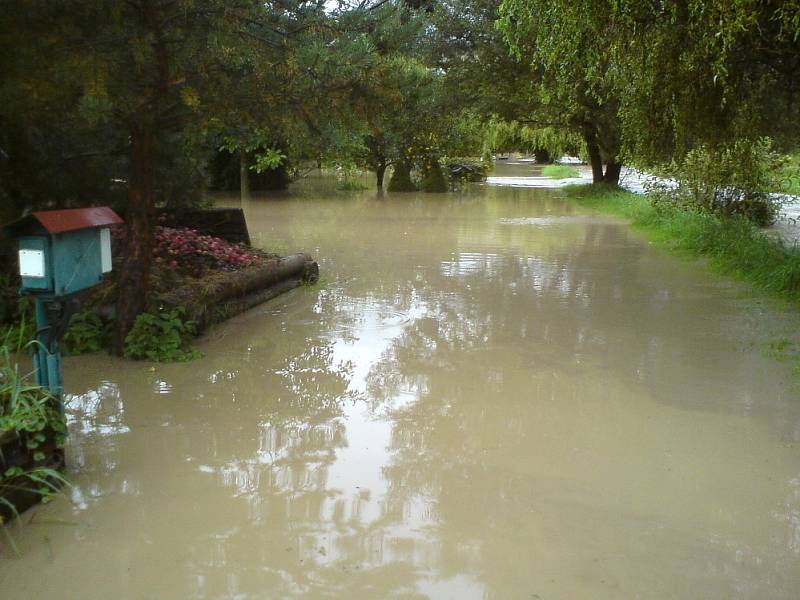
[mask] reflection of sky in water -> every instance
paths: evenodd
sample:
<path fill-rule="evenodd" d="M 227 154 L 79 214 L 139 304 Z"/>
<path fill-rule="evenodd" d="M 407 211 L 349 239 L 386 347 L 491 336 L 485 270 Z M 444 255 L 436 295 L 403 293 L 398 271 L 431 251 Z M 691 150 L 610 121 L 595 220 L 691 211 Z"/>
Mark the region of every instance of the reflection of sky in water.
<path fill-rule="evenodd" d="M 153 392 L 157 394 L 168 394 L 172 393 L 173 389 L 173 385 L 166 381 L 161 379 L 157 379 L 153 381 Z"/>
<path fill-rule="evenodd" d="M 118 385 L 107 381 L 100 384 L 97 389 L 90 390 L 82 394 L 71 394 L 66 397 L 65 402 L 67 421 L 70 431 L 84 435 L 90 434 L 104 436 L 109 436 L 130 432 L 129 427 L 124 423 L 125 413 Z"/>
<path fill-rule="evenodd" d="M 474 252 L 461 252 L 451 260 L 442 262 L 441 265 L 442 274 L 447 277 L 459 277 L 469 275 L 479 274 L 487 276 L 494 276 L 502 264 L 506 259 L 498 254 L 489 254 Z"/>

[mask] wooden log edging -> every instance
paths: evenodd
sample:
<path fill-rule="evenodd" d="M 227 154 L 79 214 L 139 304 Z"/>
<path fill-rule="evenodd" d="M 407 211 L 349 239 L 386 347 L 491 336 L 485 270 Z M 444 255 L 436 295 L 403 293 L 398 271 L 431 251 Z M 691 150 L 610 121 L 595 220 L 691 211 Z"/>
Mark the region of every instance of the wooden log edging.
<path fill-rule="evenodd" d="M 185 318 L 194 321 L 197 334 L 201 334 L 209 325 L 221 322 L 303 284 L 316 282 L 319 278 L 319 267 L 308 253 L 296 253 L 261 265 L 227 273 L 222 273 L 203 281 L 186 285 L 161 295 L 159 299 L 164 305 L 172 307 L 182 306 L 186 309 Z"/>

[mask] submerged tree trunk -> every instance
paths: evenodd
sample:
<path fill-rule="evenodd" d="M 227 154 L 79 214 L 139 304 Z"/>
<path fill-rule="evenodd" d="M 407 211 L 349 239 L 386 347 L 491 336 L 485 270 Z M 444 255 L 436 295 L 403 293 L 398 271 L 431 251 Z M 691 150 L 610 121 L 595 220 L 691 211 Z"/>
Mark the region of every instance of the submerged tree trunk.
<path fill-rule="evenodd" d="M 152 224 L 155 202 L 155 179 L 156 147 L 155 134 L 151 123 L 137 123 L 131 128 L 130 173 L 128 185 L 128 205 L 126 215 L 127 238 L 125 252 L 117 283 L 118 293 L 115 328 L 112 343 L 112 351 L 120 356 L 123 352 L 125 339 L 137 316 L 144 310 L 148 296 L 149 278 L 152 253 Z"/>
<path fill-rule="evenodd" d="M 548 164 L 552 162 L 550 154 L 548 150 L 540 148 L 536 148 L 533 152 L 536 164 Z"/>
<path fill-rule="evenodd" d="M 431 159 L 425 170 L 425 173 L 421 185 L 423 191 L 433 193 L 443 193 L 448 191 L 448 184 L 438 159 Z"/>
<path fill-rule="evenodd" d="M 391 192 L 407 192 L 416 191 L 416 188 L 411 179 L 411 171 L 412 165 L 406 161 L 400 161 L 395 163 L 394 170 L 387 189 Z"/>
<path fill-rule="evenodd" d="M 247 152 L 243 150 L 239 150 L 239 159 L 240 167 L 239 171 L 240 183 L 240 196 L 242 200 L 249 198 L 250 196 L 249 159 Z"/>
<path fill-rule="evenodd" d="M 602 179 L 603 183 L 609 184 L 617 186 L 619 183 L 622 165 L 621 163 L 614 161 L 613 162 L 609 162 L 606 166 L 605 172 Z"/>
<path fill-rule="evenodd" d="M 376 172 L 377 185 L 377 189 L 381 191 L 383 190 L 384 179 L 387 166 L 386 162 L 379 162 L 376 166 L 375 172 Z"/>

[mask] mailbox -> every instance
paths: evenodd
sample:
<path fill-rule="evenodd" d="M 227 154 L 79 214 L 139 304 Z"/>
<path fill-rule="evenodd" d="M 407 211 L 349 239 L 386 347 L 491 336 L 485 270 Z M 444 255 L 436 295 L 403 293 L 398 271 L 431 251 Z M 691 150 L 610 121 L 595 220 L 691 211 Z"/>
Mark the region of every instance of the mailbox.
<path fill-rule="evenodd" d="M 111 240 L 109 226 L 122 223 L 119 216 L 108 207 L 87 208 L 35 212 L 4 228 L 8 233 L 18 238 L 20 275 L 22 282 L 21 293 L 48 296 L 56 298 L 70 295 L 98 284 L 111 269 Z"/>
<path fill-rule="evenodd" d="M 37 330 L 33 356 L 37 384 L 48 388 L 55 397 L 60 397 L 62 390 L 61 359 L 58 342 L 65 331 L 76 302 L 72 295 L 98 284 L 111 269 L 111 247 L 110 226 L 122 223 L 120 217 L 108 207 L 88 208 L 34 212 L 4 228 L 7 234 L 18 239 L 19 271 L 22 283 L 20 293 L 35 296 Z"/>

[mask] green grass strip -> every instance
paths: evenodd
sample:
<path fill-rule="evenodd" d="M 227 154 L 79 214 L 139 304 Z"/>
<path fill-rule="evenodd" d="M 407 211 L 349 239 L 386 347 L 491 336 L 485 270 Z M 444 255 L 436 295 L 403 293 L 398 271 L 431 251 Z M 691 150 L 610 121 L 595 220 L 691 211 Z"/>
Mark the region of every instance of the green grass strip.
<path fill-rule="evenodd" d="M 578 178 L 580 175 L 579 171 L 575 168 L 567 165 L 554 164 L 552 165 L 546 165 L 542 170 L 542 175 L 554 179 L 559 179 Z"/>
<path fill-rule="evenodd" d="M 647 197 L 608 186 L 587 185 L 564 187 L 566 195 L 585 207 L 629 219 L 633 226 L 646 232 L 651 239 L 684 254 L 707 258 L 715 270 L 748 282 L 757 288 L 800 306 L 800 249 L 787 247 L 779 240 L 769 236 L 743 217 L 723 218 L 705 213 L 667 206 L 654 206 Z"/>

